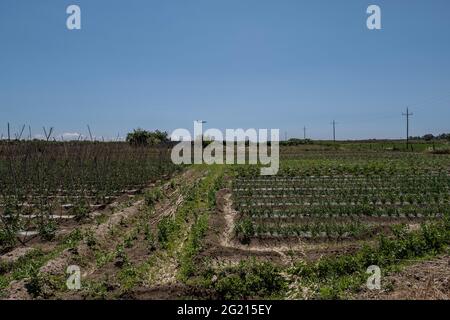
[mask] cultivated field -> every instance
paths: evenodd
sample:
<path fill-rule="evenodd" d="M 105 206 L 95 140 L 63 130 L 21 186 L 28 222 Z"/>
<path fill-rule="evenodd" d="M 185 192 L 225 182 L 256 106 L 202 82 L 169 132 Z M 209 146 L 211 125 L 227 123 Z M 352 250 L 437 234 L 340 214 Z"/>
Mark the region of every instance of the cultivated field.
<path fill-rule="evenodd" d="M 436 146 L 419 142 L 410 151 L 401 150 L 399 142 L 371 142 L 333 144 L 328 142 L 282 147 L 280 172 L 275 176 L 260 176 L 257 166 L 194 165 L 182 167 L 171 164 L 168 147 L 150 148 L 129 146 L 125 143 L 74 143 L 17 142 L 0 144 L 0 214 L 1 218 L 0 249 L 0 295 L 7 299 L 160 299 L 173 298 L 224 299 L 272 298 L 281 299 L 417 299 L 450 299 L 450 155 L 436 151 Z M 367 289 L 367 268 L 374 265 L 381 269 L 381 289 Z M 81 286 L 77 291 L 67 287 L 67 266 L 77 266 L 81 272 Z M 447 146 L 440 142 L 438 149 Z"/>

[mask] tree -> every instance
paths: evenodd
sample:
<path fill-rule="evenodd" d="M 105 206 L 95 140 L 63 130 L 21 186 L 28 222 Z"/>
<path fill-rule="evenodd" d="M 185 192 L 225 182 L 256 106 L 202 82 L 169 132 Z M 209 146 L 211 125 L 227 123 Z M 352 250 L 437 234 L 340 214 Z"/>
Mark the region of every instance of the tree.
<path fill-rule="evenodd" d="M 449 140 L 450 142 L 450 133 L 444 133 L 440 135 L 439 134 L 438 138 L 444 140 Z"/>
<path fill-rule="evenodd" d="M 168 133 L 157 130 L 153 132 L 145 130 L 140 128 L 133 130 L 133 132 L 127 134 L 126 140 L 132 145 L 139 146 L 143 146 L 150 145 L 152 146 L 168 142 L 169 140 Z"/>

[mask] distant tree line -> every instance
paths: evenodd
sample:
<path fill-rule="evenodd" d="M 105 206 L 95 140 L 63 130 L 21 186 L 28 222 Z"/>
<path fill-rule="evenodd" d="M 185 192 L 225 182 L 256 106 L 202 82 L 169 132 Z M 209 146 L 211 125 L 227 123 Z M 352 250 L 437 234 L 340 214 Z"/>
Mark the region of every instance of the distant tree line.
<path fill-rule="evenodd" d="M 312 144 L 312 140 L 308 139 L 304 139 L 292 138 L 286 141 L 280 141 L 280 145 L 285 146 L 292 146 L 303 145 Z"/>
<path fill-rule="evenodd" d="M 139 128 L 127 134 L 126 141 L 132 145 L 137 146 L 154 146 L 164 144 L 173 144 L 176 142 L 171 142 L 168 133 L 164 131 L 157 130 L 153 131 L 149 131 Z M 441 140 L 445 140 L 450 141 L 450 133 L 444 133 L 439 135 L 427 134 L 420 136 L 411 136 L 409 140 L 422 140 L 426 141 Z M 304 139 L 292 138 L 286 141 L 280 141 L 280 146 L 289 146 L 306 145 L 314 143 L 311 139 Z M 207 138 L 203 140 L 203 145 L 204 147 L 212 142 Z M 248 145 L 250 141 L 245 141 L 245 144 Z M 223 141 L 224 146 L 227 141 Z M 268 143 L 270 144 L 270 140 Z"/>
<path fill-rule="evenodd" d="M 436 136 L 432 134 L 428 133 L 430 134 L 426 134 L 423 136 L 410 137 L 411 140 L 423 140 L 427 141 L 438 140 L 446 140 L 450 141 L 450 133 L 444 133 Z"/>

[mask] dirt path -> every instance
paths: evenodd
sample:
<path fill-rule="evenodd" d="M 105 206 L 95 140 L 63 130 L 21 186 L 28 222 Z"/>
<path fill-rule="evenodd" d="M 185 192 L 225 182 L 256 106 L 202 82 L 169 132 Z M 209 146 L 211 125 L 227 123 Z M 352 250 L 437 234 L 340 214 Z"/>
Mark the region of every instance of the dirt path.
<path fill-rule="evenodd" d="M 185 284 L 179 279 L 180 265 L 180 261 L 182 257 L 184 248 L 190 236 L 191 230 L 196 218 L 188 215 L 184 219 L 176 239 L 170 243 L 170 247 L 166 250 L 158 250 L 153 257 L 152 262 L 142 282 L 127 294 L 126 298 L 139 299 L 165 299 L 184 298 L 191 295 L 193 288 Z M 198 179 L 203 180 L 209 174 L 208 170 L 200 169 L 201 175 Z M 203 209 L 196 208 L 197 212 L 196 215 L 200 214 Z M 183 205 L 183 201 L 176 201 L 180 203 L 179 207 Z M 170 213 L 174 217 L 176 210 Z"/>

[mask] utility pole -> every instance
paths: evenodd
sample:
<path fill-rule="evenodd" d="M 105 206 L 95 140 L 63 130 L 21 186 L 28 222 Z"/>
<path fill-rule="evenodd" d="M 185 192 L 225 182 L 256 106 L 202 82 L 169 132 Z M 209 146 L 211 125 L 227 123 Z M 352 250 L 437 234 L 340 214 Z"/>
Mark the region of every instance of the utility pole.
<path fill-rule="evenodd" d="M 304 140 L 306 140 L 306 127 L 305 125 L 303 129 L 304 133 Z"/>
<path fill-rule="evenodd" d="M 334 119 L 332 123 L 331 123 L 333 126 L 333 141 L 335 144 L 336 140 L 335 127 L 337 123 L 336 123 Z"/>
<path fill-rule="evenodd" d="M 196 120 L 194 121 L 202 126 L 208 122 L 204 120 Z M 203 136 L 203 132 L 202 133 L 200 137 L 194 137 L 194 141 L 195 140 L 198 138 L 199 138 L 203 141 L 205 137 Z M 202 130 L 203 131 L 203 128 Z"/>
<path fill-rule="evenodd" d="M 405 134 L 407 134 L 406 138 L 407 144 L 407 151 L 409 148 L 409 120 L 410 116 L 411 116 L 414 114 L 409 112 L 409 108 L 407 108 L 406 113 L 402 113 L 403 116 L 406 116 L 406 127 L 407 133 Z"/>
<path fill-rule="evenodd" d="M 288 141 L 287 132 L 286 130 L 285 133 L 285 141 Z"/>
<path fill-rule="evenodd" d="M 9 142 L 10 140 L 10 125 L 8 121 L 7 126 L 8 140 Z"/>

